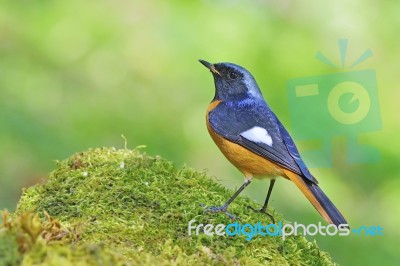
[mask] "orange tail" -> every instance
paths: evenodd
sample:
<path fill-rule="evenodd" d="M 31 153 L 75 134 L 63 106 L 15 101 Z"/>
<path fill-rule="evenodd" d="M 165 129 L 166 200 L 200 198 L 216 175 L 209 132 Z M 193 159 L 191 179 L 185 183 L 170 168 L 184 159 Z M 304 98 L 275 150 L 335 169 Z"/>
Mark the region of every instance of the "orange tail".
<path fill-rule="evenodd" d="M 347 224 L 346 220 L 335 206 L 326 195 L 319 187 L 318 185 L 310 181 L 304 179 L 300 176 L 288 170 L 284 170 L 286 177 L 296 184 L 296 185 L 302 192 L 312 204 L 315 208 L 326 221 L 335 225 L 338 226 L 341 224 Z"/>

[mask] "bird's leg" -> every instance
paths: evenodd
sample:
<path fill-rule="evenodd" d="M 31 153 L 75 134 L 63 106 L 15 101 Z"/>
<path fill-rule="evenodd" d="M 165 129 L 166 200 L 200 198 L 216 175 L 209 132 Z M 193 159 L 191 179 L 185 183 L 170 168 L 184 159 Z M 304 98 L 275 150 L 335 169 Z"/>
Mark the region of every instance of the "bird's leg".
<path fill-rule="evenodd" d="M 271 218 L 273 223 L 275 223 L 275 221 L 273 217 L 270 213 L 267 212 L 267 207 L 269 200 L 270 197 L 275 183 L 275 179 L 271 179 L 270 184 L 266 198 L 264 204 L 261 208 L 262 209 L 257 210 L 250 206 L 247 207 L 251 209 L 255 212 L 258 212 L 263 213 L 267 215 Z"/>
<path fill-rule="evenodd" d="M 271 179 L 270 181 L 270 185 L 268 191 L 266 199 L 264 203 L 264 204 L 260 210 L 262 212 L 266 212 L 268 203 L 275 183 L 275 179 Z"/>
<path fill-rule="evenodd" d="M 237 196 L 252 182 L 248 179 L 246 179 L 246 180 L 242 185 L 228 200 L 225 204 L 221 206 L 217 206 L 209 207 L 204 210 L 204 212 L 222 212 L 226 213 L 227 216 L 232 219 L 234 219 L 238 218 L 228 212 L 227 211 L 228 206 L 232 203 Z"/>

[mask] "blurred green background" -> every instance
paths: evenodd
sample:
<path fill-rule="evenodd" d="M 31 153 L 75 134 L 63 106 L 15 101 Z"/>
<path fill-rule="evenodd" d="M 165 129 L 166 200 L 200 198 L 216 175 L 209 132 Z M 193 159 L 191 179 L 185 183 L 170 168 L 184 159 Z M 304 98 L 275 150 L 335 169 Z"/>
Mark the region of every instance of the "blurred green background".
<path fill-rule="evenodd" d="M 291 126 L 286 85 L 288 79 L 341 72 L 314 59 L 316 52 L 321 51 L 340 66 L 338 38 L 349 39 L 348 56 L 352 62 L 368 48 L 374 52 L 373 56 L 354 69 L 375 69 L 377 77 L 382 127 L 380 131 L 361 135 L 362 142 L 378 148 L 382 157 L 378 164 L 349 165 L 344 158 L 345 151 L 344 138 L 335 138 L 334 167 L 312 169 L 322 187 L 346 217 L 352 227 L 379 225 L 384 228 L 384 236 L 315 237 L 322 249 L 331 253 L 335 260 L 343 265 L 393 265 L 400 260 L 398 243 L 400 218 L 399 121 L 398 117 L 400 89 L 397 83 L 400 54 L 400 4 L 396 1 L 377 2 L 372 0 L 332 1 L 195 1 L 49 1 L 1 1 L 0 7 L 0 209 L 14 209 L 23 188 L 41 181 L 54 166 L 54 160 L 61 160 L 76 152 L 93 147 L 109 146 L 124 147 L 123 133 L 130 148 L 143 144 L 147 146 L 146 152 L 173 160 L 179 166 L 186 164 L 199 170 L 208 169 L 208 173 L 233 190 L 244 181 L 239 172 L 232 167 L 220 153 L 208 135 L 205 125 L 205 109 L 215 93 L 211 74 L 196 61 L 201 58 L 212 62 L 229 61 L 242 65 L 253 73 L 270 105 L 291 132 Z M 316 223 L 323 220 L 292 183 L 279 179 L 272 195 L 271 205 L 284 214 L 288 220 L 304 223 Z M 262 203 L 268 187 L 268 181 L 255 181 L 245 193 Z"/>

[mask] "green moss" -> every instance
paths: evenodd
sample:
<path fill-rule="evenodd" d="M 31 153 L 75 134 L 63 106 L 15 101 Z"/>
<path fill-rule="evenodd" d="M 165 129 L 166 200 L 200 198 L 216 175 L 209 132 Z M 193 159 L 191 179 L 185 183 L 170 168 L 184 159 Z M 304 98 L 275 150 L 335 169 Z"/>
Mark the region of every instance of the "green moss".
<path fill-rule="evenodd" d="M 0 265 L 18 265 L 20 262 L 22 258 L 19 253 L 18 250 L 18 246 L 15 234 L 11 232 L 3 232 L 1 233 L 0 242 Z"/>
<path fill-rule="evenodd" d="M 25 265 L 134 265 L 138 264 L 147 265 L 226 265 L 238 264 L 249 265 L 267 264 L 276 265 L 332 265 L 333 263 L 327 253 L 320 251 L 315 242 L 309 242 L 302 236 L 289 237 L 284 241 L 279 237 L 264 237 L 258 236 L 249 241 L 242 237 L 210 236 L 202 235 L 189 237 L 187 228 L 189 220 L 196 219 L 196 223 L 228 224 L 232 222 L 225 214 L 203 213 L 202 203 L 209 206 L 221 204 L 233 193 L 218 184 L 204 173 L 195 171 L 186 167 L 178 169 L 170 162 L 159 157 L 151 157 L 137 150 L 103 148 L 75 154 L 66 160 L 57 163 L 57 169 L 52 172 L 48 180 L 25 190 L 19 202 L 16 213 L 10 218 L 6 217 L 0 237 L 0 254 L 6 245 L 12 252 L 9 259 L 0 258 L 0 265 L 14 265 L 21 261 Z M 230 206 L 230 211 L 241 218 L 241 223 L 270 222 L 267 216 L 249 211 L 244 206 L 249 205 L 256 206 L 255 202 L 245 197 L 240 197 Z M 16 235 L 28 231 L 37 231 L 28 229 L 34 223 L 41 233 L 28 243 L 17 240 Z M 21 219 L 24 215 L 34 222 L 21 227 Z M 282 216 L 274 212 L 275 221 L 283 221 Z M 27 215 L 27 213 L 35 213 L 40 215 L 40 219 L 35 215 Z M 18 250 L 24 244 L 25 250 Z"/>

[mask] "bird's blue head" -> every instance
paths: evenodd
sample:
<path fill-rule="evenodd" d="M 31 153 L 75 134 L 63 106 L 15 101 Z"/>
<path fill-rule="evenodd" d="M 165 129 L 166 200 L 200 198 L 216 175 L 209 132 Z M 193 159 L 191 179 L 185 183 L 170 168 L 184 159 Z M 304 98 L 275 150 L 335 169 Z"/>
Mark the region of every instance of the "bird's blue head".
<path fill-rule="evenodd" d="M 212 64 L 204 60 L 198 60 L 210 70 L 213 75 L 215 84 L 215 96 L 213 100 L 229 101 L 241 101 L 249 99 L 255 99 L 253 100 L 263 99 L 262 94 L 254 78 L 249 71 L 238 65 L 230 63 L 220 63 Z"/>

